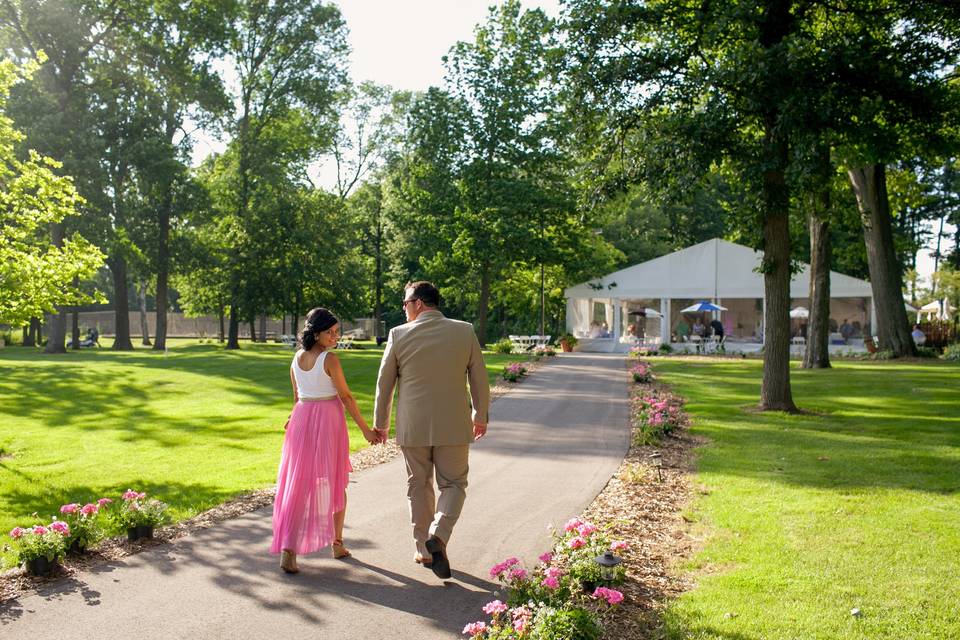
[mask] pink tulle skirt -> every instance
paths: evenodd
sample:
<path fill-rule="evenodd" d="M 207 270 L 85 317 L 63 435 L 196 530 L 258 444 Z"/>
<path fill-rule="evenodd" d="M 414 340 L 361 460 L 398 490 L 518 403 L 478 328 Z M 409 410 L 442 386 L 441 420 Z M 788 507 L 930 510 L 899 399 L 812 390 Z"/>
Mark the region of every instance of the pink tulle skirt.
<path fill-rule="evenodd" d="M 271 553 L 279 553 L 286 548 L 301 554 L 314 552 L 331 544 L 335 538 L 333 515 L 345 508 L 345 491 L 352 468 L 349 457 L 349 441 L 342 402 L 337 398 L 329 400 L 298 402 L 294 407 L 283 443 L 273 515 L 273 537 Z"/>

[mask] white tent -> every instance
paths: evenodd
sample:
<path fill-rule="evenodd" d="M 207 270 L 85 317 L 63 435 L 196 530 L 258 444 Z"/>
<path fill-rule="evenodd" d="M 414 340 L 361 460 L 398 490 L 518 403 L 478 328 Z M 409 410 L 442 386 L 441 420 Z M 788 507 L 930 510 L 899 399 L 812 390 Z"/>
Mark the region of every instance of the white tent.
<path fill-rule="evenodd" d="M 948 300 L 944 298 L 943 300 L 935 300 L 922 306 L 919 310 L 918 315 L 918 319 L 926 315 L 928 320 L 936 318 L 944 320 L 949 320 L 956 309 L 950 304 Z"/>
<path fill-rule="evenodd" d="M 758 310 L 755 315 L 762 317 L 764 293 L 763 276 L 758 270 L 763 253 L 740 245 L 716 238 L 566 289 L 568 331 L 586 337 L 595 332 L 594 324 L 607 325 L 600 334 L 616 341 L 620 336 L 625 305 L 630 301 L 637 305 L 659 304 L 661 316 L 660 340 L 668 341 L 672 334 L 671 300 L 685 301 L 682 306 L 701 300 L 708 300 L 726 307 L 733 306 L 726 301 L 740 301 L 739 306 Z M 869 282 L 831 271 L 831 299 L 854 298 L 862 316 L 861 326 L 869 322 L 873 327 L 872 292 Z M 804 264 L 802 269 L 792 277 L 790 292 L 792 298 L 804 303 L 809 293 L 809 267 Z M 762 336 L 762 327 L 750 326 L 743 330 Z M 716 319 L 734 313 L 713 312 Z M 843 317 L 846 310 L 837 314 Z"/>

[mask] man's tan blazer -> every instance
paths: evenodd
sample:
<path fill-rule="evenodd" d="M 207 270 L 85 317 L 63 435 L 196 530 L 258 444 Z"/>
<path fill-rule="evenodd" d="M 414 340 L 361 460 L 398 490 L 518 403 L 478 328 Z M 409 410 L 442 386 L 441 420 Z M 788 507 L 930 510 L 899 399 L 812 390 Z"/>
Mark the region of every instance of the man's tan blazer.
<path fill-rule="evenodd" d="M 394 389 L 398 386 L 396 425 L 397 443 L 401 446 L 439 446 L 468 444 L 473 441 L 473 421 L 487 424 L 489 408 L 489 383 L 480 347 L 471 324 L 446 318 L 439 310 L 425 310 L 415 320 L 391 329 L 379 371 L 374 410 L 376 428 L 389 428 Z M 470 387 L 469 398 L 466 389 L 467 379 Z M 473 412 L 471 417 L 470 401 L 472 397 Z"/>

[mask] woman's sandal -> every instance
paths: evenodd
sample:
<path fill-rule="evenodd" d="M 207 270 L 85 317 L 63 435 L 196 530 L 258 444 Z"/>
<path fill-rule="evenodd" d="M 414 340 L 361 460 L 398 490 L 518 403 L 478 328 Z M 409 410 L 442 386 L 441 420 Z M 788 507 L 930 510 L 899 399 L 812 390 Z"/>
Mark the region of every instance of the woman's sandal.
<path fill-rule="evenodd" d="M 344 546 L 343 541 L 338 539 L 333 541 L 332 546 L 333 558 L 338 559 L 346 558 L 351 556 L 350 551 Z"/>
<path fill-rule="evenodd" d="M 296 554 L 289 550 L 282 550 L 280 566 L 285 573 L 291 574 L 295 574 L 299 572 L 296 561 Z"/>

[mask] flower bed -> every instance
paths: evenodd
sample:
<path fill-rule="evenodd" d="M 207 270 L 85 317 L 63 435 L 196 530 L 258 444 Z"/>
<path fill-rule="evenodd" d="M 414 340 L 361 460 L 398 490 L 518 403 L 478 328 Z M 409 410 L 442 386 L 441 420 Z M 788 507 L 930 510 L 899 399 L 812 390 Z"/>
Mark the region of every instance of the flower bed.
<path fill-rule="evenodd" d="M 629 371 L 635 383 L 651 383 L 655 380 L 650 363 L 639 361 L 630 368 Z"/>
<path fill-rule="evenodd" d="M 522 363 L 517 362 L 505 366 L 501 375 L 504 380 L 511 382 L 517 382 L 527 375 L 528 371 L 527 367 Z"/>
<path fill-rule="evenodd" d="M 126 533 L 131 540 L 137 539 L 128 532 L 139 527 L 152 528 L 166 520 L 167 505 L 157 500 L 144 501 L 146 494 L 128 489 L 122 496 L 123 500 L 121 505 L 114 507 L 114 500 L 105 497 L 87 504 L 71 503 L 62 505 L 59 510 L 61 519 L 55 518 L 47 525 L 36 524 L 30 527 L 16 527 L 9 532 L 17 551 L 17 563 L 25 565 L 31 573 L 38 573 L 36 561 L 42 558 L 48 563 L 42 567 L 42 573 L 48 573 L 68 552 L 83 552 L 104 538 L 107 533 L 120 534 Z"/>
<path fill-rule="evenodd" d="M 644 445 L 654 443 L 664 436 L 687 424 L 687 418 L 683 408 L 684 400 L 664 388 L 652 388 L 642 393 L 634 395 L 631 399 L 633 419 L 637 429 L 634 436 L 637 444 Z"/>
<path fill-rule="evenodd" d="M 511 557 L 491 568 L 490 575 L 506 587 L 507 601 L 495 600 L 482 607 L 491 620 L 468 623 L 462 632 L 474 638 L 493 640 L 532 638 L 581 638 L 588 640 L 602 637 L 602 621 L 611 609 L 623 601 L 623 593 L 610 587 L 623 581 L 624 569 L 619 565 L 612 567 L 608 582 L 602 581 L 601 566 L 595 559 L 609 551 L 621 551 L 627 548 L 627 542 L 610 540 L 608 534 L 588 521 L 573 518 L 564 525 L 563 530 L 555 533 L 553 550 L 540 556 L 538 564 L 531 570 L 526 569 L 518 558 Z"/>

